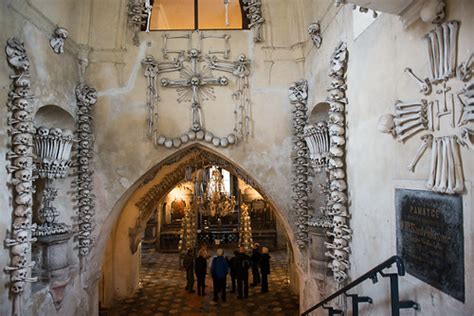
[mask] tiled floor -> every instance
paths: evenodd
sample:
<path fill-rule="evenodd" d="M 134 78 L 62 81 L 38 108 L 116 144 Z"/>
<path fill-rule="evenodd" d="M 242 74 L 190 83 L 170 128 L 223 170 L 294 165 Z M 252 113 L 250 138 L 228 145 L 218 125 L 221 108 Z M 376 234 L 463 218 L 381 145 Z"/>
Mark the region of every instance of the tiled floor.
<path fill-rule="evenodd" d="M 207 315 L 238 316 L 251 315 L 265 316 L 269 315 L 294 316 L 298 315 L 298 296 L 292 294 L 286 283 L 287 278 L 286 265 L 286 252 L 277 252 L 271 253 L 271 273 L 269 277 L 269 293 L 260 293 L 260 287 L 250 288 L 248 299 L 237 300 L 236 295 L 229 292 L 230 280 L 227 281 L 228 289 L 226 303 L 212 301 L 212 280 L 208 276 L 206 282 L 206 297 L 199 296 L 195 293 L 189 294 L 184 289 L 186 281 L 185 273 L 179 269 L 178 255 L 158 253 L 153 250 L 149 250 L 142 256 L 142 268 L 141 273 L 142 289 L 132 298 L 121 301 L 117 306 L 110 310 L 100 312 L 101 316 L 136 315 L 178 315 L 182 316 Z"/>

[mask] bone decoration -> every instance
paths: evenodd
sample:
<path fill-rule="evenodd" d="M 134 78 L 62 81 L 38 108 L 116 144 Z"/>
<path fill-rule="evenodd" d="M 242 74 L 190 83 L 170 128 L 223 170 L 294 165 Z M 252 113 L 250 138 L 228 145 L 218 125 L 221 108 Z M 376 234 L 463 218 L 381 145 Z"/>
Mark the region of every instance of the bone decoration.
<path fill-rule="evenodd" d="M 50 46 L 56 54 L 60 54 L 64 53 L 64 44 L 65 40 L 68 36 L 68 30 L 62 27 L 57 27 L 54 32 L 53 36 L 49 41 Z"/>
<path fill-rule="evenodd" d="M 23 43 L 16 38 L 9 38 L 5 47 L 6 57 L 9 65 L 14 72 L 10 77 L 14 80 L 7 99 L 8 115 L 8 132 L 10 136 L 10 149 L 7 153 L 7 158 L 11 164 L 6 169 L 12 175 L 11 183 L 14 187 L 12 199 L 13 211 L 9 211 L 12 215 L 11 231 L 7 231 L 5 242 L 5 247 L 10 248 L 10 264 L 4 267 L 4 271 L 10 274 L 9 290 L 13 301 L 12 315 L 19 315 L 21 311 L 21 296 L 29 282 L 37 282 L 36 278 L 31 278 L 31 269 L 35 264 L 31 259 L 31 243 L 37 240 L 31 236 L 36 228 L 36 224 L 32 224 L 32 211 L 34 187 L 33 182 L 35 178 L 33 174 L 34 165 L 33 136 L 36 132 L 32 120 L 32 107 L 30 103 L 34 99 L 31 93 L 30 64 Z"/>
<path fill-rule="evenodd" d="M 433 83 L 438 83 L 453 77 L 456 71 L 457 45 L 457 41 L 459 26 L 459 21 L 448 21 L 436 26 L 435 29 L 428 33 L 425 37 L 427 45 L 427 49 L 431 81 Z"/>
<path fill-rule="evenodd" d="M 332 216 L 333 228 L 327 232 L 328 237 L 332 237 L 332 242 L 326 244 L 329 251 L 324 254 L 331 259 L 328 266 L 333 272 L 334 279 L 338 283 L 344 282 L 348 276 L 347 272 L 349 268 L 349 256 L 350 250 L 348 243 L 352 237 L 352 232 L 349 226 L 349 222 L 347 187 L 345 172 L 345 106 L 347 105 L 345 77 L 347 69 L 348 55 L 346 43 L 340 42 L 331 56 L 330 65 L 330 71 L 329 75 L 331 82 L 329 89 L 330 95 L 328 101 L 330 105 L 329 116 L 329 127 L 330 143 L 329 154 L 329 174 L 328 191 L 330 198 L 327 202 L 326 207 L 326 214 Z M 338 246 L 342 239 L 345 242 L 343 247 Z"/>
<path fill-rule="evenodd" d="M 92 125 L 93 121 L 92 110 L 93 105 L 97 102 L 97 93 L 95 89 L 90 87 L 84 83 L 80 83 L 76 88 L 77 116 L 76 123 L 78 140 L 76 160 L 77 176 L 75 181 L 76 191 L 76 198 L 78 210 L 78 233 L 77 238 L 79 242 L 79 256 L 84 257 L 88 255 L 93 244 L 92 232 L 94 223 L 95 208 L 92 179 L 93 171 L 91 168 L 91 163 L 93 156 L 93 136 Z"/>
<path fill-rule="evenodd" d="M 306 144 L 309 150 L 309 156 L 311 165 L 315 171 L 320 171 L 328 166 L 329 158 L 330 140 L 328 127 L 326 122 L 322 121 L 313 125 L 309 124 L 304 127 L 304 133 Z M 336 140 L 339 142 L 344 142 L 344 138 Z"/>
<path fill-rule="evenodd" d="M 322 42 L 321 29 L 319 21 L 314 23 L 311 23 L 308 27 L 308 33 L 315 47 L 319 49 L 321 46 Z"/>
<path fill-rule="evenodd" d="M 243 8 L 247 16 L 250 21 L 249 28 L 253 30 L 254 36 L 254 42 L 263 42 L 262 27 L 265 20 L 262 13 L 262 4 L 261 0 L 242 0 L 243 5 L 244 4 Z"/>
<path fill-rule="evenodd" d="M 305 141 L 305 132 L 304 128 L 307 123 L 307 108 L 308 88 L 306 80 L 301 80 L 292 84 L 289 89 L 289 98 L 292 105 L 294 105 L 293 114 L 293 152 L 291 156 L 293 169 L 292 189 L 293 193 L 293 207 L 297 217 L 295 238 L 297 244 L 300 248 L 304 248 L 308 241 L 308 224 L 309 216 L 308 196 L 311 191 L 310 181 L 308 176 L 309 174 L 308 148 Z"/>
<path fill-rule="evenodd" d="M 149 0 L 128 0 L 128 23 L 133 30 L 134 33 L 133 40 L 134 45 L 139 46 L 140 42 L 139 33 L 144 25 L 148 33 L 149 29 L 149 25 L 151 14 L 152 7 Z"/>
<path fill-rule="evenodd" d="M 214 55 L 203 56 L 198 49 L 192 48 L 186 51 L 177 52 L 177 57 L 170 61 L 158 62 L 149 54 L 142 62 L 144 69 L 144 74 L 148 82 L 146 103 L 147 109 L 147 136 L 153 141 L 155 146 L 163 146 L 167 148 L 178 148 L 187 143 L 194 141 L 205 141 L 217 147 L 226 147 L 233 145 L 246 138 L 250 135 L 250 92 L 249 88 L 250 62 L 245 55 L 241 54 L 235 61 L 220 59 Z M 191 102 L 191 127 L 188 131 L 177 137 L 170 138 L 165 136 L 158 131 L 157 107 L 159 100 L 157 82 L 160 74 L 178 72 L 181 78 L 175 79 L 161 78 L 160 85 L 164 88 L 176 88 L 178 93 L 178 103 L 185 102 Z M 227 86 L 230 82 L 226 76 L 213 76 L 213 71 L 223 72 L 231 75 L 235 80 L 235 90 L 232 95 L 234 102 L 234 125 L 233 132 L 224 137 L 215 135 L 203 127 L 203 116 L 201 105 L 204 100 L 215 99 L 214 92 L 214 86 Z M 175 53 L 169 51 L 165 54 Z"/>
<path fill-rule="evenodd" d="M 74 139 L 73 134 L 70 130 L 55 128 L 49 128 L 42 126 L 37 128 L 37 132 L 34 138 L 34 152 L 37 157 L 36 161 L 37 171 L 40 178 L 46 179 L 46 184 L 42 196 L 42 201 L 38 216 L 41 223 L 34 234 L 35 237 L 48 236 L 59 234 L 67 233 L 71 230 L 66 224 L 57 222 L 59 213 L 53 205 L 54 200 L 59 190 L 52 186 L 53 179 L 64 178 L 71 164 L 71 152 Z"/>

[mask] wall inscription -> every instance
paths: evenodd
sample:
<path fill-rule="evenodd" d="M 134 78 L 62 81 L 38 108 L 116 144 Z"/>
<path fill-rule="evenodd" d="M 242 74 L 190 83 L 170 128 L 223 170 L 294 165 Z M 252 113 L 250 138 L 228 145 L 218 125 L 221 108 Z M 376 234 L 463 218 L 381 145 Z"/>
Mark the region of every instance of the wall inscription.
<path fill-rule="evenodd" d="M 463 218 L 462 196 L 453 195 L 444 195 L 428 191 L 416 190 L 396 189 L 395 198 L 397 217 L 397 254 L 403 258 L 408 273 L 453 297 L 463 302 L 465 301 L 464 267 Z"/>

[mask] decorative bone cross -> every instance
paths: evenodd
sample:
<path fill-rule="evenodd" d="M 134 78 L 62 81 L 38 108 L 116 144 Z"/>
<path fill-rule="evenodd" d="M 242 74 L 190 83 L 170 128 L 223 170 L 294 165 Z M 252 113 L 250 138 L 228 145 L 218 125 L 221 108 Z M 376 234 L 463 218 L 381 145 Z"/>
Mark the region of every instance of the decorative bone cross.
<path fill-rule="evenodd" d="M 201 112 L 200 107 L 201 100 L 215 99 L 213 87 L 211 86 L 226 86 L 229 82 L 228 78 L 224 76 L 216 77 L 212 77 L 211 69 L 206 66 L 199 70 L 199 61 L 201 61 L 200 51 L 196 49 L 192 49 L 188 51 L 188 60 L 190 60 L 191 66 L 183 66 L 180 70 L 180 79 L 176 80 L 171 80 L 164 77 L 161 81 L 161 87 L 177 88 L 178 96 L 177 101 L 180 103 L 184 101 L 191 101 L 192 107 L 192 130 L 195 132 L 201 131 L 202 127 Z"/>

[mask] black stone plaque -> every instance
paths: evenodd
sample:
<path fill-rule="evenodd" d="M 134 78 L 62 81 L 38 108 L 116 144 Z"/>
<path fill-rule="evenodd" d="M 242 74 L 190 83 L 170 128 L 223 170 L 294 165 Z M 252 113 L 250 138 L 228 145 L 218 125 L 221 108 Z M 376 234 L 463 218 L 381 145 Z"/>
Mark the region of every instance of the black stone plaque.
<path fill-rule="evenodd" d="M 463 218 L 462 197 L 455 195 L 444 195 L 428 191 L 418 190 L 396 189 L 395 196 L 397 219 L 397 254 L 403 258 L 407 272 L 419 279 L 444 292 L 460 301 L 465 303 L 464 263 Z"/>

